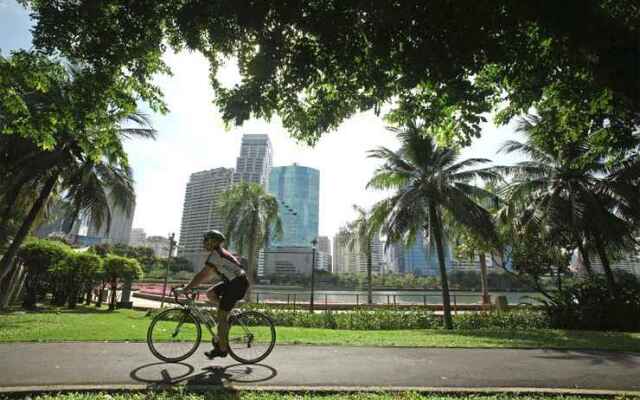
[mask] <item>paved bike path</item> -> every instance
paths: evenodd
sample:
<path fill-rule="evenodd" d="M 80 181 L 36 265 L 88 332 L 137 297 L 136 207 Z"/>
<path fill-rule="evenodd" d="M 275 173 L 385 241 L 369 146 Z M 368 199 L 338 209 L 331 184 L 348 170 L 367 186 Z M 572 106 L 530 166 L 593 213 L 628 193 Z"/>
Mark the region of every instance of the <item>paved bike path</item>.
<path fill-rule="evenodd" d="M 430 388 L 454 389 L 467 388 L 523 388 L 575 390 L 582 393 L 591 390 L 606 390 L 640 392 L 640 353 L 522 349 L 455 349 L 281 345 L 276 347 L 271 355 L 259 365 L 239 365 L 229 358 L 210 361 L 201 354 L 207 349 L 204 345 L 190 358 L 179 364 L 166 364 L 154 358 L 144 343 L 11 343 L 0 345 L 0 391 L 26 390 L 30 388 L 80 388 L 152 387 L 166 384 L 199 385 L 222 385 L 234 387 L 285 388 L 295 389 L 316 388 L 352 389 L 363 388 L 411 389 Z"/>

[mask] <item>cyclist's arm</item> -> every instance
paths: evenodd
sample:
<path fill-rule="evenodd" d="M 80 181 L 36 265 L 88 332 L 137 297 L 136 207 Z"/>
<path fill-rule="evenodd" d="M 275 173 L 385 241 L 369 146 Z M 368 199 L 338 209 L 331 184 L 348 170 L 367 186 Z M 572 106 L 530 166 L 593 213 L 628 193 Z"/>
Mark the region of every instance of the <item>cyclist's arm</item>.
<path fill-rule="evenodd" d="M 210 279 L 211 273 L 212 275 L 212 270 L 210 267 L 206 266 L 204 268 L 193 277 L 191 281 L 184 289 L 185 292 L 188 291 L 193 288 L 197 287 L 202 283 Z"/>

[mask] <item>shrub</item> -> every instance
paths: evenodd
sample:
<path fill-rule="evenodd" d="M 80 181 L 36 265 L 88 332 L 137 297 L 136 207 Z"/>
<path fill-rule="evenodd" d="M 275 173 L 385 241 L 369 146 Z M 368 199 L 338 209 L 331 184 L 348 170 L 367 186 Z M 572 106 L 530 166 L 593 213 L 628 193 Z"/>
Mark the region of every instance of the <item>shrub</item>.
<path fill-rule="evenodd" d="M 75 308 L 81 294 L 90 293 L 94 286 L 101 280 L 103 271 L 102 261 L 99 256 L 89 253 L 80 253 L 76 252 L 68 259 L 71 266 L 71 274 L 69 278 L 68 287 L 67 303 L 70 308 Z"/>
<path fill-rule="evenodd" d="M 499 312 L 489 312 L 461 314 L 454 317 L 454 324 L 457 329 L 464 329 L 468 330 L 479 329 L 523 330 L 536 329 L 546 329 L 551 327 L 550 320 L 543 310 L 522 309 L 524 310 L 515 310 Z"/>
<path fill-rule="evenodd" d="M 363 308 L 347 311 L 329 311 L 318 313 L 311 313 L 306 310 L 299 310 L 295 311 L 262 305 L 248 305 L 243 308 L 256 309 L 265 313 L 271 317 L 277 326 L 290 326 L 310 328 L 340 329 L 351 330 L 381 330 L 404 329 L 432 329 L 441 325 L 441 319 L 432 313 L 417 309 L 413 310 L 382 309 L 370 310 Z"/>
<path fill-rule="evenodd" d="M 48 289 L 55 287 L 55 281 L 50 280 L 49 269 L 67 258 L 70 253 L 71 248 L 63 243 L 57 241 L 41 240 L 30 240 L 21 247 L 18 254 L 19 260 L 24 264 L 27 274 L 25 282 L 25 295 L 23 305 L 26 309 L 35 307 L 39 297 L 42 297 Z"/>
<path fill-rule="evenodd" d="M 113 255 L 109 255 L 105 258 L 104 265 L 104 279 L 111 284 L 112 293 L 109 308 L 111 310 L 115 309 L 116 293 L 118 282 L 132 281 L 136 279 L 141 279 L 143 275 L 142 269 L 139 263 L 135 259 Z"/>
<path fill-rule="evenodd" d="M 625 273 L 617 273 L 617 286 L 615 294 L 611 294 L 607 288 L 605 277 L 600 275 L 566 285 L 563 289 L 552 294 L 550 299 L 542 301 L 551 324 L 553 328 L 616 331 L 640 331 L 640 281 L 635 276 Z"/>

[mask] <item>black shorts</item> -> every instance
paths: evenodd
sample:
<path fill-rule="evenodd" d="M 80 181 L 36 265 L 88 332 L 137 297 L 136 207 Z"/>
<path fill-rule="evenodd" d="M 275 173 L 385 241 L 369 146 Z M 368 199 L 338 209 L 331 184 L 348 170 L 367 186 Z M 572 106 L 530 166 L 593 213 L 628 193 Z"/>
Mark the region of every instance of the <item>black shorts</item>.
<path fill-rule="evenodd" d="M 228 312 L 232 310 L 236 303 L 244 297 L 248 288 L 249 284 L 247 277 L 243 275 L 230 281 L 226 281 L 216 284 L 211 288 L 220 300 L 219 305 L 220 309 Z"/>

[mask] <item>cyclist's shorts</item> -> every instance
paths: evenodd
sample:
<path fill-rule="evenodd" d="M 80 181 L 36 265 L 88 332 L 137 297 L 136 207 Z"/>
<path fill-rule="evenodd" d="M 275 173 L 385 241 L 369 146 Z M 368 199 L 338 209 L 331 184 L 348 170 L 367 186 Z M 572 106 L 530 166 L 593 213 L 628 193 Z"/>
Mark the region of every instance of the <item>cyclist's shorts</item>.
<path fill-rule="evenodd" d="M 248 288 L 249 284 L 246 274 L 229 281 L 220 283 L 212 287 L 212 289 L 220 299 L 219 308 L 225 311 L 231 311 L 237 302 L 243 298 Z"/>

